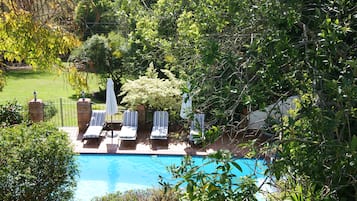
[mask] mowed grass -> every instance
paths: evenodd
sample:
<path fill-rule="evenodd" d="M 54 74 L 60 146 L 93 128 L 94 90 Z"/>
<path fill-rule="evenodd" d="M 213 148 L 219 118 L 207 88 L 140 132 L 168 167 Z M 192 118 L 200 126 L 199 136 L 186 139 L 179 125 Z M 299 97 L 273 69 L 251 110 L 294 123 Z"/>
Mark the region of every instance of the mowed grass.
<path fill-rule="evenodd" d="M 76 96 L 75 91 L 71 87 L 68 82 L 65 74 L 60 74 L 52 72 L 45 72 L 26 70 L 19 70 L 17 71 L 11 71 L 6 73 L 6 85 L 0 93 L 0 102 L 3 103 L 10 100 L 16 100 L 22 104 L 26 104 L 34 98 L 33 92 L 36 91 L 38 99 L 42 99 L 43 101 L 61 98 L 65 100 L 72 101 L 77 101 L 78 94 Z M 91 76 L 89 89 L 90 93 L 94 92 L 98 90 L 98 81 L 95 76 Z"/>
<path fill-rule="evenodd" d="M 6 73 L 6 85 L 0 93 L 0 104 L 3 104 L 9 101 L 17 100 L 19 104 L 26 106 L 34 97 L 34 91 L 36 91 L 37 99 L 41 99 L 44 103 L 49 102 L 56 103 L 57 113 L 50 121 L 59 126 L 77 126 L 77 117 L 76 104 L 80 94 L 76 94 L 69 84 L 65 74 L 60 74 L 53 72 L 44 72 L 28 70 L 19 70 L 17 71 L 11 71 Z M 91 75 L 90 78 L 89 94 L 99 90 L 98 83 L 99 79 L 95 75 Z M 105 108 L 105 103 L 95 103 L 96 108 Z M 62 103 L 62 107 L 59 107 L 60 100 Z"/>

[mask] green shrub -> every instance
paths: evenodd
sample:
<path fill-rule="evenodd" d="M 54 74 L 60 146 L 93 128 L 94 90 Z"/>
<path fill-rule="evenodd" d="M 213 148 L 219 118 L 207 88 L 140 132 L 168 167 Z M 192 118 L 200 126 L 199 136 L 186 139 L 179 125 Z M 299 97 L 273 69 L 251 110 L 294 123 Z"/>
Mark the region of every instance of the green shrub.
<path fill-rule="evenodd" d="M 136 80 L 128 80 L 122 87 L 122 93 L 119 95 L 125 95 L 121 103 L 127 104 L 129 107 L 134 108 L 139 105 L 144 105 L 148 108 L 151 108 L 157 110 L 179 110 L 181 103 L 181 91 L 182 81 L 176 78 L 170 71 L 166 70 L 161 70 L 169 79 L 160 79 L 154 69 L 153 65 L 150 64 L 145 76 L 141 76 Z"/>
<path fill-rule="evenodd" d="M 96 197 L 91 200 L 96 201 L 177 201 L 178 199 L 177 195 L 172 191 L 170 190 L 164 191 L 164 189 L 148 189 L 144 190 L 132 190 L 124 192 L 124 193 L 119 191 L 115 193 L 113 193 L 100 197 Z"/>
<path fill-rule="evenodd" d="M 49 120 L 56 115 L 58 111 L 57 109 L 52 101 L 47 101 L 49 102 L 45 102 L 44 105 L 44 118 L 45 120 Z"/>
<path fill-rule="evenodd" d="M 22 112 L 22 106 L 15 100 L 11 102 L 10 101 L 3 105 L 0 105 L 0 127 L 5 127 L 7 126 L 21 123 L 23 119 Z"/>
<path fill-rule="evenodd" d="M 70 142 L 66 133 L 58 131 L 55 127 L 45 123 L 28 125 L 22 124 L 0 129 L 0 145 L 1 149 L 0 154 L 0 200 L 70 200 L 73 196 L 73 189 L 76 185 L 75 178 L 78 173 L 75 155 L 73 148 L 69 146 Z"/>

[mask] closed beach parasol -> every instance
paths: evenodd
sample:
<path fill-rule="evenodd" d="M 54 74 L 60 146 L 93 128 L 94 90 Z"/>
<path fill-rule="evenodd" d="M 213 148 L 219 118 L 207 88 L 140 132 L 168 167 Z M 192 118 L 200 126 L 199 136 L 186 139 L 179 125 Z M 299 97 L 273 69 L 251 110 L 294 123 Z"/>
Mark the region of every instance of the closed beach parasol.
<path fill-rule="evenodd" d="M 112 122 L 113 115 L 117 113 L 118 111 L 117 107 L 117 103 L 116 96 L 114 90 L 114 84 L 112 79 L 110 78 L 107 79 L 106 98 L 106 113 L 111 116 L 111 124 Z M 112 131 L 112 139 L 113 137 L 113 126 L 111 127 Z"/>

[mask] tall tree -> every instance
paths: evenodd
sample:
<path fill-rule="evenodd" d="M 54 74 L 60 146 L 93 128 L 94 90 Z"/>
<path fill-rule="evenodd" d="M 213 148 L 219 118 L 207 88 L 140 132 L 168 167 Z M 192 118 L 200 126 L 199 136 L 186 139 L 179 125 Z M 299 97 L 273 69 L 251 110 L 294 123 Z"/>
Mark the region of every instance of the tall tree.
<path fill-rule="evenodd" d="M 20 0 L 14 1 L 10 0 L 6 0 L 1 2 L 0 27 L 0 46 L 1 64 L 6 66 L 7 62 L 22 62 L 31 66 L 35 69 L 50 69 L 55 66 L 61 66 L 61 61 L 60 56 L 68 54 L 71 49 L 80 43 L 68 30 L 73 28 L 71 21 L 73 6 L 72 1 L 61 0 L 41 1 L 24 1 Z M 0 85 L 1 90 L 4 85 Z"/>

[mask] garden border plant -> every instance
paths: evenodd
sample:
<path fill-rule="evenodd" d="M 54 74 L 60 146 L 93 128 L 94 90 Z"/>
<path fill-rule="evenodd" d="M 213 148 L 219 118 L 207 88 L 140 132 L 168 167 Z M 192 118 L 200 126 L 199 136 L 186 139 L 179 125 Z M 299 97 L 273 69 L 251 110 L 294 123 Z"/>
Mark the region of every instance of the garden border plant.
<path fill-rule="evenodd" d="M 144 105 L 147 109 L 162 110 L 174 110 L 178 111 L 180 107 L 181 103 L 181 89 L 183 82 L 175 77 L 169 70 L 161 70 L 167 77 L 169 79 L 160 79 L 153 65 L 152 62 L 146 72 L 145 76 L 141 76 L 135 80 L 127 80 L 127 82 L 123 84 L 122 89 L 120 96 L 124 96 L 121 102 L 131 108 L 135 108 L 140 105 Z"/>
<path fill-rule="evenodd" d="M 60 131 L 55 127 L 46 123 L 39 123 L 28 125 L 24 123 L 0 129 L 0 145 L 1 149 L 0 156 L 0 200 L 69 200 L 73 197 L 74 189 L 76 185 L 76 176 L 78 172 L 75 156 L 67 133 Z"/>

